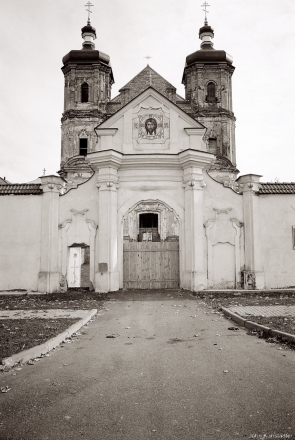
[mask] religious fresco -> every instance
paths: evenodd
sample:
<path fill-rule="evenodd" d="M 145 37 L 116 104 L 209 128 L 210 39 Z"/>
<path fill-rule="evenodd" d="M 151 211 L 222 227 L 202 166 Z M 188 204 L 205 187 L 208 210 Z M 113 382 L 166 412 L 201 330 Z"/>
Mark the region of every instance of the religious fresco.
<path fill-rule="evenodd" d="M 141 107 L 137 114 L 133 118 L 133 139 L 139 144 L 163 144 L 169 139 L 170 135 L 170 130 L 169 113 L 164 112 L 162 108 L 145 108 Z"/>

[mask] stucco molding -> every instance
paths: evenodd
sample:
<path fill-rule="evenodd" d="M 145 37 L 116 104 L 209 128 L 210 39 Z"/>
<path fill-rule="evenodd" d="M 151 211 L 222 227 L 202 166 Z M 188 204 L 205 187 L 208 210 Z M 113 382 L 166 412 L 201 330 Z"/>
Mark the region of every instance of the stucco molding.
<path fill-rule="evenodd" d="M 61 269 L 61 279 L 65 285 L 65 282 L 67 275 L 69 252 L 69 247 L 75 243 L 84 243 L 90 247 L 90 281 L 94 284 L 94 269 L 95 247 L 95 239 L 98 227 L 98 225 L 91 219 L 87 219 L 87 215 L 88 209 L 86 209 L 79 211 L 75 209 L 71 209 L 72 219 L 67 219 L 59 225 L 60 234 L 59 237 L 59 261 Z"/>
<path fill-rule="evenodd" d="M 132 240 L 136 240 L 139 232 L 139 218 L 140 214 L 147 213 L 151 213 L 158 214 L 158 230 L 160 235 L 161 241 L 166 239 L 168 234 L 168 220 L 172 213 L 172 215 L 175 221 L 172 222 L 173 226 L 173 232 L 170 234 L 174 236 L 179 236 L 180 230 L 180 222 L 179 217 L 175 211 L 168 205 L 164 202 L 160 200 L 156 199 L 151 199 L 147 200 L 142 200 L 137 202 L 130 208 L 128 210 L 123 217 L 123 221 L 125 232 L 125 236 L 127 236 Z"/>
<path fill-rule="evenodd" d="M 229 221 L 231 225 L 234 230 L 232 237 L 227 236 L 229 232 L 228 227 L 223 231 L 224 237 L 214 236 L 214 235 L 218 234 L 218 218 L 213 218 L 208 220 L 204 225 L 205 229 L 205 233 L 207 240 L 207 263 L 208 281 L 208 285 L 213 285 L 213 246 L 219 243 L 228 243 L 234 246 L 235 260 L 235 287 L 239 287 L 241 282 L 241 245 L 240 240 L 243 223 L 235 218 L 230 218 L 225 223 L 225 227 Z M 232 208 L 221 209 L 213 208 L 214 211 L 218 214 L 223 214 L 228 215 Z"/>
<path fill-rule="evenodd" d="M 236 226 L 240 228 L 243 227 L 244 223 L 239 221 L 238 219 L 234 218 L 230 218 L 231 222 L 232 222 L 234 227 L 236 227 Z"/>
<path fill-rule="evenodd" d="M 229 208 L 223 209 L 213 208 L 214 211 L 218 214 L 219 214 L 223 213 L 228 214 L 229 211 L 232 211 L 232 209 L 230 206 Z"/>
<path fill-rule="evenodd" d="M 78 211 L 74 209 L 69 210 L 75 215 L 84 215 L 87 211 L 88 213 L 88 209 L 85 209 L 81 211 Z"/>

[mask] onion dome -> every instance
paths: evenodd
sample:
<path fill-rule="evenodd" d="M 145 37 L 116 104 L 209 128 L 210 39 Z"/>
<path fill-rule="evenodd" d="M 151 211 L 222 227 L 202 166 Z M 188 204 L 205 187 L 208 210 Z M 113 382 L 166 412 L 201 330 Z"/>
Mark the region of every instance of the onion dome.
<path fill-rule="evenodd" d="M 204 26 L 200 28 L 199 33 L 199 38 L 202 40 L 201 45 L 201 49 L 191 54 L 186 57 L 186 67 L 196 62 L 207 63 L 226 62 L 232 64 L 233 60 L 231 56 L 222 50 L 214 50 L 213 45 L 212 39 L 214 38 L 214 31 L 212 27 L 208 23 L 206 19 Z"/>
<path fill-rule="evenodd" d="M 73 50 L 63 57 L 62 61 L 65 66 L 70 63 L 80 64 L 84 64 L 101 62 L 111 67 L 109 55 L 95 49 L 95 45 L 93 41 L 96 39 L 96 30 L 91 24 L 89 20 L 86 25 L 81 30 L 81 35 L 84 40 L 82 49 L 78 50 Z"/>
<path fill-rule="evenodd" d="M 94 49 L 95 47 L 95 45 L 92 40 L 96 39 L 96 30 L 95 28 L 91 26 L 90 21 L 88 21 L 87 25 L 82 28 L 81 31 L 82 38 L 84 39 L 83 45 L 83 49 Z"/>

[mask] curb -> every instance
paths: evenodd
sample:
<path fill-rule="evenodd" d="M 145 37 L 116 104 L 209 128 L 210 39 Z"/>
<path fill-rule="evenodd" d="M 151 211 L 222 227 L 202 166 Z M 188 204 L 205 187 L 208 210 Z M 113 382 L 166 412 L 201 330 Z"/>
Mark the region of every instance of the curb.
<path fill-rule="evenodd" d="M 280 293 L 295 293 L 295 288 L 284 288 L 280 289 L 225 289 L 221 290 L 215 289 L 205 289 L 201 291 L 195 291 L 200 294 L 204 293 L 215 294 L 226 294 L 230 293 L 234 295 L 238 295 L 246 293 L 258 294 L 261 293 L 270 295 Z"/>
<path fill-rule="evenodd" d="M 9 357 L 2 359 L 2 365 L 11 367 L 18 363 L 25 363 L 31 359 L 40 357 L 41 355 L 46 353 L 50 351 L 57 346 L 66 339 L 69 338 L 83 326 L 97 313 L 97 309 L 91 309 L 89 313 L 62 333 L 50 339 L 42 344 L 20 352 L 13 355 Z"/>
<path fill-rule="evenodd" d="M 295 335 L 294 335 L 277 330 L 274 330 L 270 328 L 254 322 L 250 321 L 244 319 L 238 315 L 223 307 L 222 306 L 222 310 L 225 315 L 229 317 L 234 321 L 244 327 L 251 330 L 259 330 L 264 332 L 267 336 L 278 337 L 283 340 L 286 341 L 286 340 L 295 343 Z"/>
<path fill-rule="evenodd" d="M 13 297 L 26 296 L 43 296 L 48 294 L 46 293 L 41 292 L 26 290 L 14 290 L 12 291 L 0 291 L 0 296 L 9 296 Z"/>

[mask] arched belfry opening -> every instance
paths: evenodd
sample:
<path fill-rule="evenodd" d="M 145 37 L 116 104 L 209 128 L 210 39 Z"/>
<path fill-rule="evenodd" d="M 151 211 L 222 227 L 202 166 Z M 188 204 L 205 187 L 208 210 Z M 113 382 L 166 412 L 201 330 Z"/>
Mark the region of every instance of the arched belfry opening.
<path fill-rule="evenodd" d="M 146 289 L 175 288 L 179 287 L 179 219 L 173 209 L 163 202 L 156 200 L 146 200 L 139 202 L 131 208 L 128 211 L 123 218 L 123 288 L 129 288 Z"/>
<path fill-rule="evenodd" d="M 217 101 L 216 96 L 216 87 L 214 82 L 212 81 L 207 84 L 207 94 L 206 99 L 208 103 L 215 103 Z"/>
<path fill-rule="evenodd" d="M 89 100 L 89 86 L 85 81 L 81 86 L 81 102 L 83 103 L 87 103 Z"/>

